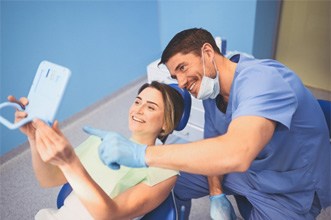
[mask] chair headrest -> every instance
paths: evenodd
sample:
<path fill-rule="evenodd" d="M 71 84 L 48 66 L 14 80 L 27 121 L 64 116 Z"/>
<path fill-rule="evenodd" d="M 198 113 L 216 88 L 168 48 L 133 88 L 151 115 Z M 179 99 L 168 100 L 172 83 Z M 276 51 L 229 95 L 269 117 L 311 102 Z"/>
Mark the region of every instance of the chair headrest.
<path fill-rule="evenodd" d="M 184 129 L 187 124 L 190 115 L 191 107 L 191 96 L 187 90 L 186 89 L 182 89 L 178 86 L 179 85 L 174 83 L 172 84 L 167 84 L 170 86 L 175 89 L 182 95 L 184 102 L 184 109 L 182 117 L 179 123 L 175 129 L 176 131 L 180 131 Z"/>

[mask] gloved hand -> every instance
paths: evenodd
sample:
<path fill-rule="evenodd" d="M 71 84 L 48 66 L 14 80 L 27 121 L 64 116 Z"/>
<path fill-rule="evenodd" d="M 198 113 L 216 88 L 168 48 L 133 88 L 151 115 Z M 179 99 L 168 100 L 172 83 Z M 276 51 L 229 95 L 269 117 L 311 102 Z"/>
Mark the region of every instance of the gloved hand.
<path fill-rule="evenodd" d="M 225 195 L 226 194 L 219 194 L 221 195 L 210 196 L 210 215 L 213 220 L 236 220 L 236 216 L 233 208 L 232 205 Z"/>
<path fill-rule="evenodd" d="M 86 133 L 97 136 L 101 138 L 102 142 L 99 147 L 99 156 L 105 165 L 115 170 L 120 169 L 120 165 L 124 165 L 130 167 L 147 167 L 145 160 L 145 153 L 147 145 L 138 144 L 133 142 L 117 133 L 105 131 L 86 126 L 83 129 Z"/>

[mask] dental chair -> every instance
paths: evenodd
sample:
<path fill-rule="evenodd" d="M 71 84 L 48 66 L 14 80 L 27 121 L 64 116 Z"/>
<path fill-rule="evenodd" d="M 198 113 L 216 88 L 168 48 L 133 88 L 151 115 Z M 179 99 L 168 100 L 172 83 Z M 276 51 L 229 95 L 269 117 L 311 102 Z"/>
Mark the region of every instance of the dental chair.
<path fill-rule="evenodd" d="M 163 220 L 179 220 L 177 211 L 173 191 L 169 195 L 160 205 L 150 212 L 143 216 L 142 220 L 156 220 L 154 219 Z M 191 97 L 188 91 L 183 89 L 179 88 L 178 84 L 168 84 L 177 90 L 182 96 L 184 100 L 184 111 L 181 119 L 179 123 L 175 129 L 176 131 L 180 131 L 185 128 L 189 118 L 191 109 Z M 57 207 L 58 209 L 63 206 L 65 198 L 72 192 L 72 188 L 69 183 L 65 183 L 61 188 L 57 198 Z M 167 137 L 163 139 L 160 141 L 165 144 Z"/>

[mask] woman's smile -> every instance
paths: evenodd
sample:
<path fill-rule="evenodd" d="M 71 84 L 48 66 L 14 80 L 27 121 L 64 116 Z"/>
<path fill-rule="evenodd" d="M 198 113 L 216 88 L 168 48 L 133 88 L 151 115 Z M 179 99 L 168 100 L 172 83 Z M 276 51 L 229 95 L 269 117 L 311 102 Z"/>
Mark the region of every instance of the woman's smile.
<path fill-rule="evenodd" d="M 145 123 L 145 121 L 133 115 L 132 118 L 132 120 L 137 121 L 135 122 Z"/>

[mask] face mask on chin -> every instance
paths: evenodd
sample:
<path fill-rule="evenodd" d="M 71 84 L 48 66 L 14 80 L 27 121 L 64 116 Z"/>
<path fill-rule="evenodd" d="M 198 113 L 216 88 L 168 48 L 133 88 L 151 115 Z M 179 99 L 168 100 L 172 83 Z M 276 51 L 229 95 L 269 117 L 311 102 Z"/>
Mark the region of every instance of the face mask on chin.
<path fill-rule="evenodd" d="M 218 71 L 215 63 L 213 59 L 214 68 L 215 68 L 216 75 L 215 79 L 211 78 L 206 76 L 205 71 L 204 55 L 202 50 L 202 52 L 203 70 L 204 74 L 202 79 L 197 97 L 197 99 L 201 100 L 212 99 L 216 98 L 216 96 L 220 93 L 219 78 L 219 73 Z"/>

